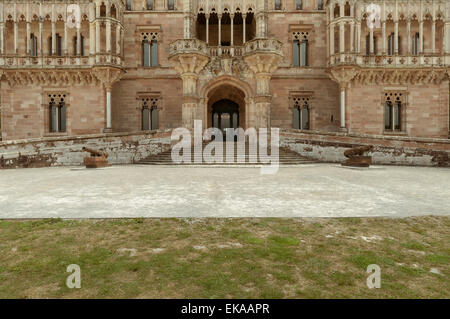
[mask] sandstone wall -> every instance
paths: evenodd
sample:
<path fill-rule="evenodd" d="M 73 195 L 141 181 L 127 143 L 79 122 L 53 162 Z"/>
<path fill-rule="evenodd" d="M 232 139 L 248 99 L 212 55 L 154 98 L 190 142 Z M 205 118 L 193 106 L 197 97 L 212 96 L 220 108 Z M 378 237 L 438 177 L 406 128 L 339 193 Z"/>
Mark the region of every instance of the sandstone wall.
<path fill-rule="evenodd" d="M 59 137 L 0 142 L 0 168 L 37 167 L 62 166 L 73 166 L 82 165 L 84 157 L 90 154 L 81 150 L 85 146 L 96 150 L 108 152 L 108 161 L 112 164 L 131 164 L 149 156 L 157 154 L 170 149 L 170 133 L 164 133 L 148 132 L 150 133 L 108 134 L 91 135 L 76 137 Z"/>
<path fill-rule="evenodd" d="M 338 133 L 301 133 L 290 130 L 285 130 L 280 133 L 280 141 L 281 147 L 285 147 L 306 157 L 324 162 L 342 163 L 345 160 L 344 151 L 353 147 L 365 145 L 374 145 L 374 152 L 367 154 L 373 156 L 373 164 L 396 165 L 431 166 L 450 167 L 450 140 L 446 139 L 442 139 L 398 137 L 392 137 L 369 135 L 357 135 Z"/>

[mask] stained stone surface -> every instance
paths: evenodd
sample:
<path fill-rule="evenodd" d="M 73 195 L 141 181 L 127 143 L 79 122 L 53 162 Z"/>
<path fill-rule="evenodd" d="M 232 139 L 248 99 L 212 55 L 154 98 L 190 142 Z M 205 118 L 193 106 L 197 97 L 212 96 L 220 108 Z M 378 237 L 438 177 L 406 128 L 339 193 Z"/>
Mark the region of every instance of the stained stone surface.
<path fill-rule="evenodd" d="M 450 168 L 376 166 L 366 169 L 345 169 L 336 164 L 313 164 L 294 167 L 281 167 L 276 175 L 261 175 L 259 168 L 221 167 L 168 167 L 131 165 L 89 170 L 63 167 L 49 168 L 0 170 L 0 218 L 107 218 L 130 217 L 342 217 L 373 216 L 398 217 L 424 215 L 450 215 Z"/>

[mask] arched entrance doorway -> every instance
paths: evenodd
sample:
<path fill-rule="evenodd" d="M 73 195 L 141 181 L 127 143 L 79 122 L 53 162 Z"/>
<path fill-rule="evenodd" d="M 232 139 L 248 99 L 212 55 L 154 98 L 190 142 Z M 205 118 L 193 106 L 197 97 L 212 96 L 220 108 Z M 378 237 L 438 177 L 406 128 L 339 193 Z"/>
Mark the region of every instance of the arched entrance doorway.
<path fill-rule="evenodd" d="M 227 99 L 223 99 L 216 102 L 212 105 L 212 127 L 221 129 L 224 133 L 227 128 L 231 128 L 235 129 L 239 127 L 239 104 Z"/>
<path fill-rule="evenodd" d="M 207 124 L 208 127 L 215 127 L 224 130 L 227 128 L 246 128 L 246 95 L 241 89 L 233 85 L 227 83 L 212 88 L 207 94 L 207 110 L 206 114 Z"/>

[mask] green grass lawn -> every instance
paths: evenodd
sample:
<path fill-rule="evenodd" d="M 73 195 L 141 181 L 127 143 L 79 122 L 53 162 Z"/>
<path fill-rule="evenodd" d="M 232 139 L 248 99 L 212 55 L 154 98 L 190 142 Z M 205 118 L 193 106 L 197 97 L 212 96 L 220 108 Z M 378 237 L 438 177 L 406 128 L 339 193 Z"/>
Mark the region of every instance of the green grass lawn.
<path fill-rule="evenodd" d="M 422 217 L 402 219 L 353 218 L 339 219 L 134 219 L 108 220 L 64 220 L 0 221 L 0 298 L 283 298 L 450 298 L 450 217 Z M 368 289 L 366 285 L 366 269 L 369 264 L 378 264 L 381 268 L 381 289 Z M 81 289 L 68 289 L 65 284 L 68 274 L 65 268 L 70 264 L 78 264 L 81 268 Z M 433 267 L 439 274 L 430 272 Z"/>

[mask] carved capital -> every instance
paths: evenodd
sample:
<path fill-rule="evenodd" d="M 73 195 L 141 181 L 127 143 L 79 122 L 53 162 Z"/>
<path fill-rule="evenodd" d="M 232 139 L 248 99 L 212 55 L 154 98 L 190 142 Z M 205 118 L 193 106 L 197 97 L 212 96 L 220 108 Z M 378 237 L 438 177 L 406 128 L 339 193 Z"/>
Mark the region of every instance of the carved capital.
<path fill-rule="evenodd" d="M 282 44 L 280 41 L 271 39 L 256 39 L 246 43 L 244 49 L 245 53 L 243 57 L 250 70 L 255 74 L 257 89 L 257 95 L 268 95 L 270 91 L 269 86 L 270 80 L 273 73 L 278 67 L 283 57 L 281 49 L 282 49 Z"/>
<path fill-rule="evenodd" d="M 339 84 L 340 88 L 343 89 L 347 88 L 348 84 L 357 76 L 360 71 L 358 68 L 352 67 L 347 67 L 342 67 L 330 68 L 328 72 L 331 79 Z"/>
<path fill-rule="evenodd" d="M 110 67 L 95 67 L 92 72 L 97 78 L 104 86 L 107 90 L 111 90 L 113 84 L 120 80 L 124 72 L 122 69 Z"/>

